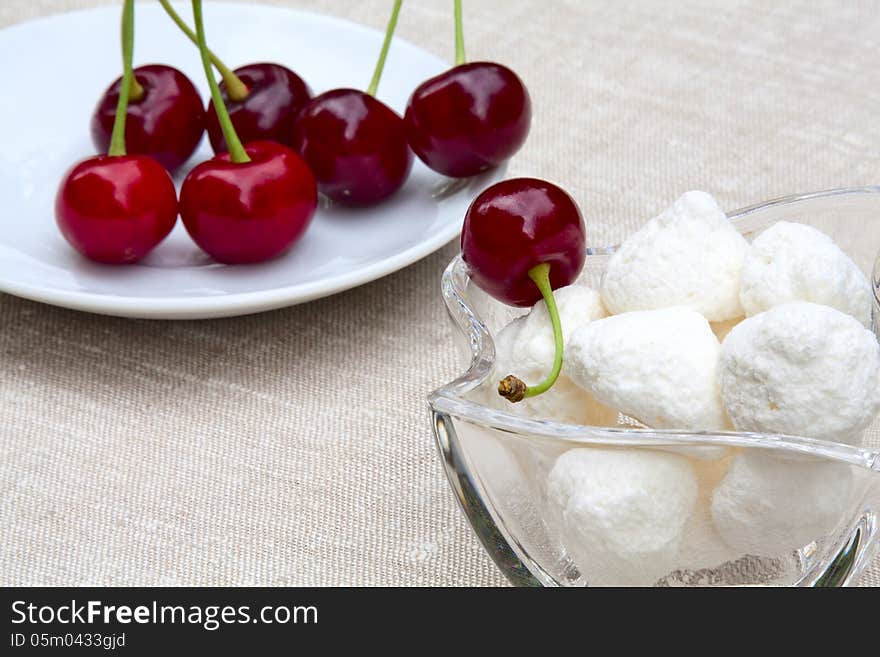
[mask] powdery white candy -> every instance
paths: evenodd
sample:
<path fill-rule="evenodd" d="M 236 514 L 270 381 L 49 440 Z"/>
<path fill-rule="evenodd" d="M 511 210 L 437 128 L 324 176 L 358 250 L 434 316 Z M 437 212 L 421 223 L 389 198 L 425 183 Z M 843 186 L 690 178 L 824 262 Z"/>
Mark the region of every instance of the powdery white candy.
<path fill-rule="evenodd" d="M 778 306 L 744 321 L 733 328 L 722 345 L 719 372 L 722 399 L 730 419 L 738 430 L 790 434 L 856 444 L 860 443 L 862 433 L 880 409 L 880 348 L 874 335 L 851 316 L 829 307 L 806 302 L 794 302 Z"/>
<path fill-rule="evenodd" d="M 704 192 L 692 191 L 680 197 L 674 205 L 653 219 L 626 240 L 610 259 L 603 280 L 601 291 L 604 303 L 611 314 L 679 306 L 690 307 L 715 323 L 744 315 L 740 301 L 740 278 L 748 243 L 731 223 L 712 196 Z"/>
<path fill-rule="evenodd" d="M 846 464 L 812 461 L 781 459 L 753 450 L 735 457 L 725 477 L 714 493 L 711 510 L 714 525 L 726 543 L 743 554 L 771 556 L 800 548 L 830 533 L 845 516 L 852 487 L 852 472 Z"/>
<path fill-rule="evenodd" d="M 571 381 L 566 374 L 568 357 L 564 361 L 562 374 L 552 388 L 541 395 L 512 404 L 501 398 L 495 390 L 498 381 L 510 374 L 514 374 L 529 384 L 536 384 L 543 380 L 551 370 L 555 352 L 552 325 L 545 302 L 541 299 L 527 315 L 514 320 L 496 335 L 496 357 L 495 374 L 488 383 L 486 391 L 493 405 L 530 416 L 584 424 L 612 425 L 616 423 L 617 412 L 603 406 Z M 556 290 L 554 294 L 561 321 L 564 344 L 567 344 L 573 330 L 607 315 L 597 291 L 582 285 L 572 285 Z"/>
<path fill-rule="evenodd" d="M 567 372 L 574 382 L 592 394 L 597 400 L 639 420 L 650 427 L 695 430 L 722 430 L 729 426 L 721 403 L 717 375 L 717 368 L 720 346 L 706 319 L 695 311 L 680 307 L 660 310 L 631 312 L 598 320 L 576 330 L 569 341 L 567 352 Z"/>
<path fill-rule="evenodd" d="M 698 486 L 696 477 L 688 459 L 676 455 L 646 450 L 624 449 L 615 450 L 586 448 L 569 450 L 558 458 L 547 479 L 548 499 L 559 518 L 562 539 L 567 551 L 587 581 L 592 584 L 650 584 L 676 568 L 677 551 L 681 535 L 696 502 Z"/>
<path fill-rule="evenodd" d="M 752 316 L 783 303 L 800 300 L 830 306 L 851 315 L 867 327 L 871 323 L 871 288 L 867 278 L 853 261 L 825 234 L 810 225 L 778 221 L 754 239 L 745 258 L 740 293 L 740 300 L 747 315 Z"/>

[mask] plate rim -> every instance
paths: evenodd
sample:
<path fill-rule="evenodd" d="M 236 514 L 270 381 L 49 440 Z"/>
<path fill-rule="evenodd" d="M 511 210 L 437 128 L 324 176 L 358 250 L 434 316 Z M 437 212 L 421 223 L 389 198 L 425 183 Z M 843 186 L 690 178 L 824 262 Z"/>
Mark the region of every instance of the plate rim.
<path fill-rule="evenodd" d="M 48 288 L 9 280 L 0 277 L 0 292 L 51 305 L 103 315 L 149 319 L 207 319 L 239 316 L 293 306 L 333 295 L 370 283 L 397 272 L 437 251 L 460 234 L 461 227 L 454 224 L 430 240 L 422 242 L 406 250 L 355 271 L 311 282 L 256 291 L 206 296 L 182 297 L 135 297 Z"/>

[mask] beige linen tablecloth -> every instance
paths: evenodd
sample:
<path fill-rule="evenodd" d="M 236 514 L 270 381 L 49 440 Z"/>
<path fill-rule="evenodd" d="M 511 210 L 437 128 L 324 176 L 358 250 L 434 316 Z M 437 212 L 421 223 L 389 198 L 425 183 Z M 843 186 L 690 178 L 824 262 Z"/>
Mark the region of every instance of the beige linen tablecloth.
<path fill-rule="evenodd" d="M 410 268 L 361 288 L 305 305 L 251 317 L 201 322 L 136 321 L 88 315 L 0 295 L 0 584 L 188 585 L 500 585 L 504 580 L 478 544 L 448 490 L 430 436 L 424 394 L 457 372 L 450 328 L 438 292 L 439 275 L 458 247 L 454 243 Z M 535 114 L 529 142 L 512 164 L 510 173 L 542 176 L 565 186 L 582 203 L 592 243 L 609 243 L 622 238 L 688 188 L 709 189 L 729 209 L 789 193 L 880 182 L 880 68 L 880 2 L 766 2 L 758 0 L 591 2 L 583 1 L 471 0 L 465 3 L 468 55 L 505 62 L 521 74 L 532 92 Z M 452 58 L 451 2 L 407 0 L 398 34 L 446 58 Z M 277 3 L 329 13 L 382 29 L 390 3 L 384 0 L 300 0 Z M 0 27 L 54 12 L 100 4 L 110 0 L 2 0 Z M 880 565 L 877 561 L 861 583 L 880 585 Z M 15 92 L 7 90 L 2 102 L 15 102 Z"/>

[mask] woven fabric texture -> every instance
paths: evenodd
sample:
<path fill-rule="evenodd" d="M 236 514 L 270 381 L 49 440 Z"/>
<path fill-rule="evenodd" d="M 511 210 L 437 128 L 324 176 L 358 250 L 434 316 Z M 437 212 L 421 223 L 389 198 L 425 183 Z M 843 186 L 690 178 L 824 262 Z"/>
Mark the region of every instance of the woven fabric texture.
<path fill-rule="evenodd" d="M 506 582 L 477 542 L 448 490 L 429 431 L 424 395 L 460 369 L 439 291 L 439 274 L 458 249 L 454 243 L 401 272 L 335 297 L 256 316 L 201 322 L 155 322 L 92 316 L 0 295 L 0 583 L 10 585 L 502 585 Z M 609 2 L 501 0 L 466 1 L 468 58 L 502 61 L 519 72 L 532 92 L 535 121 L 527 144 L 511 164 L 510 174 L 540 176 L 563 185 L 582 203 L 592 244 L 617 242 L 687 189 L 706 189 L 730 209 L 789 193 L 878 183 L 880 167 L 880 69 L 871 64 L 880 28 L 877 2 L 706 0 Z M 451 60 L 453 51 L 451 2 L 407 0 L 397 34 Z M 293 0 L 274 3 L 328 13 L 382 29 L 390 6 L 386 0 Z M 112 0 L 6 0 L 0 4 L 0 28 L 42 15 L 104 4 Z M 880 562 L 874 562 L 861 584 L 880 585 Z"/>

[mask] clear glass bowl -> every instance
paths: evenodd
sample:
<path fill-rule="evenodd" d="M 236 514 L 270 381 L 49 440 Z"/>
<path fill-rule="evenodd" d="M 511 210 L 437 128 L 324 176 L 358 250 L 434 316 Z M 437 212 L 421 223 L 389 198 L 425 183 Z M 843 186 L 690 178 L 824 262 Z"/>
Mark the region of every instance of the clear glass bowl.
<path fill-rule="evenodd" d="M 486 390 L 494 384 L 494 334 L 523 311 L 499 303 L 470 282 L 462 260 L 456 257 L 442 277 L 442 292 L 468 365 L 466 373 L 429 395 L 433 430 L 450 485 L 477 536 L 507 578 L 515 585 L 780 585 L 835 586 L 853 584 L 876 552 L 880 530 L 880 423 L 876 418 L 860 447 L 800 437 L 736 432 L 700 433 L 634 428 L 623 415 L 613 427 L 584 426 L 526 417 L 502 405 L 490 405 Z M 643 536 L 620 516 L 609 519 L 621 534 L 604 543 L 566 520 L 547 488 L 547 476 L 560 454 L 578 449 L 663 451 L 679 463 L 693 468 L 698 494 L 678 543 L 640 553 Z M 779 199 L 735 211 L 730 217 L 748 239 L 778 220 L 809 223 L 831 236 L 871 278 L 874 289 L 874 331 L 878 334 L 880 266 L 872 267 L 880 245 L 880 187 L 828 191 Z M 733 506 L 734 526 L 726 525 L 724 539 L 712 517 L 712 498 L 732 464 L 745 459 L 754 464 L 760 495 Z M 597 287 L 612 247 L 589 249 L 583 280 Z"/>

